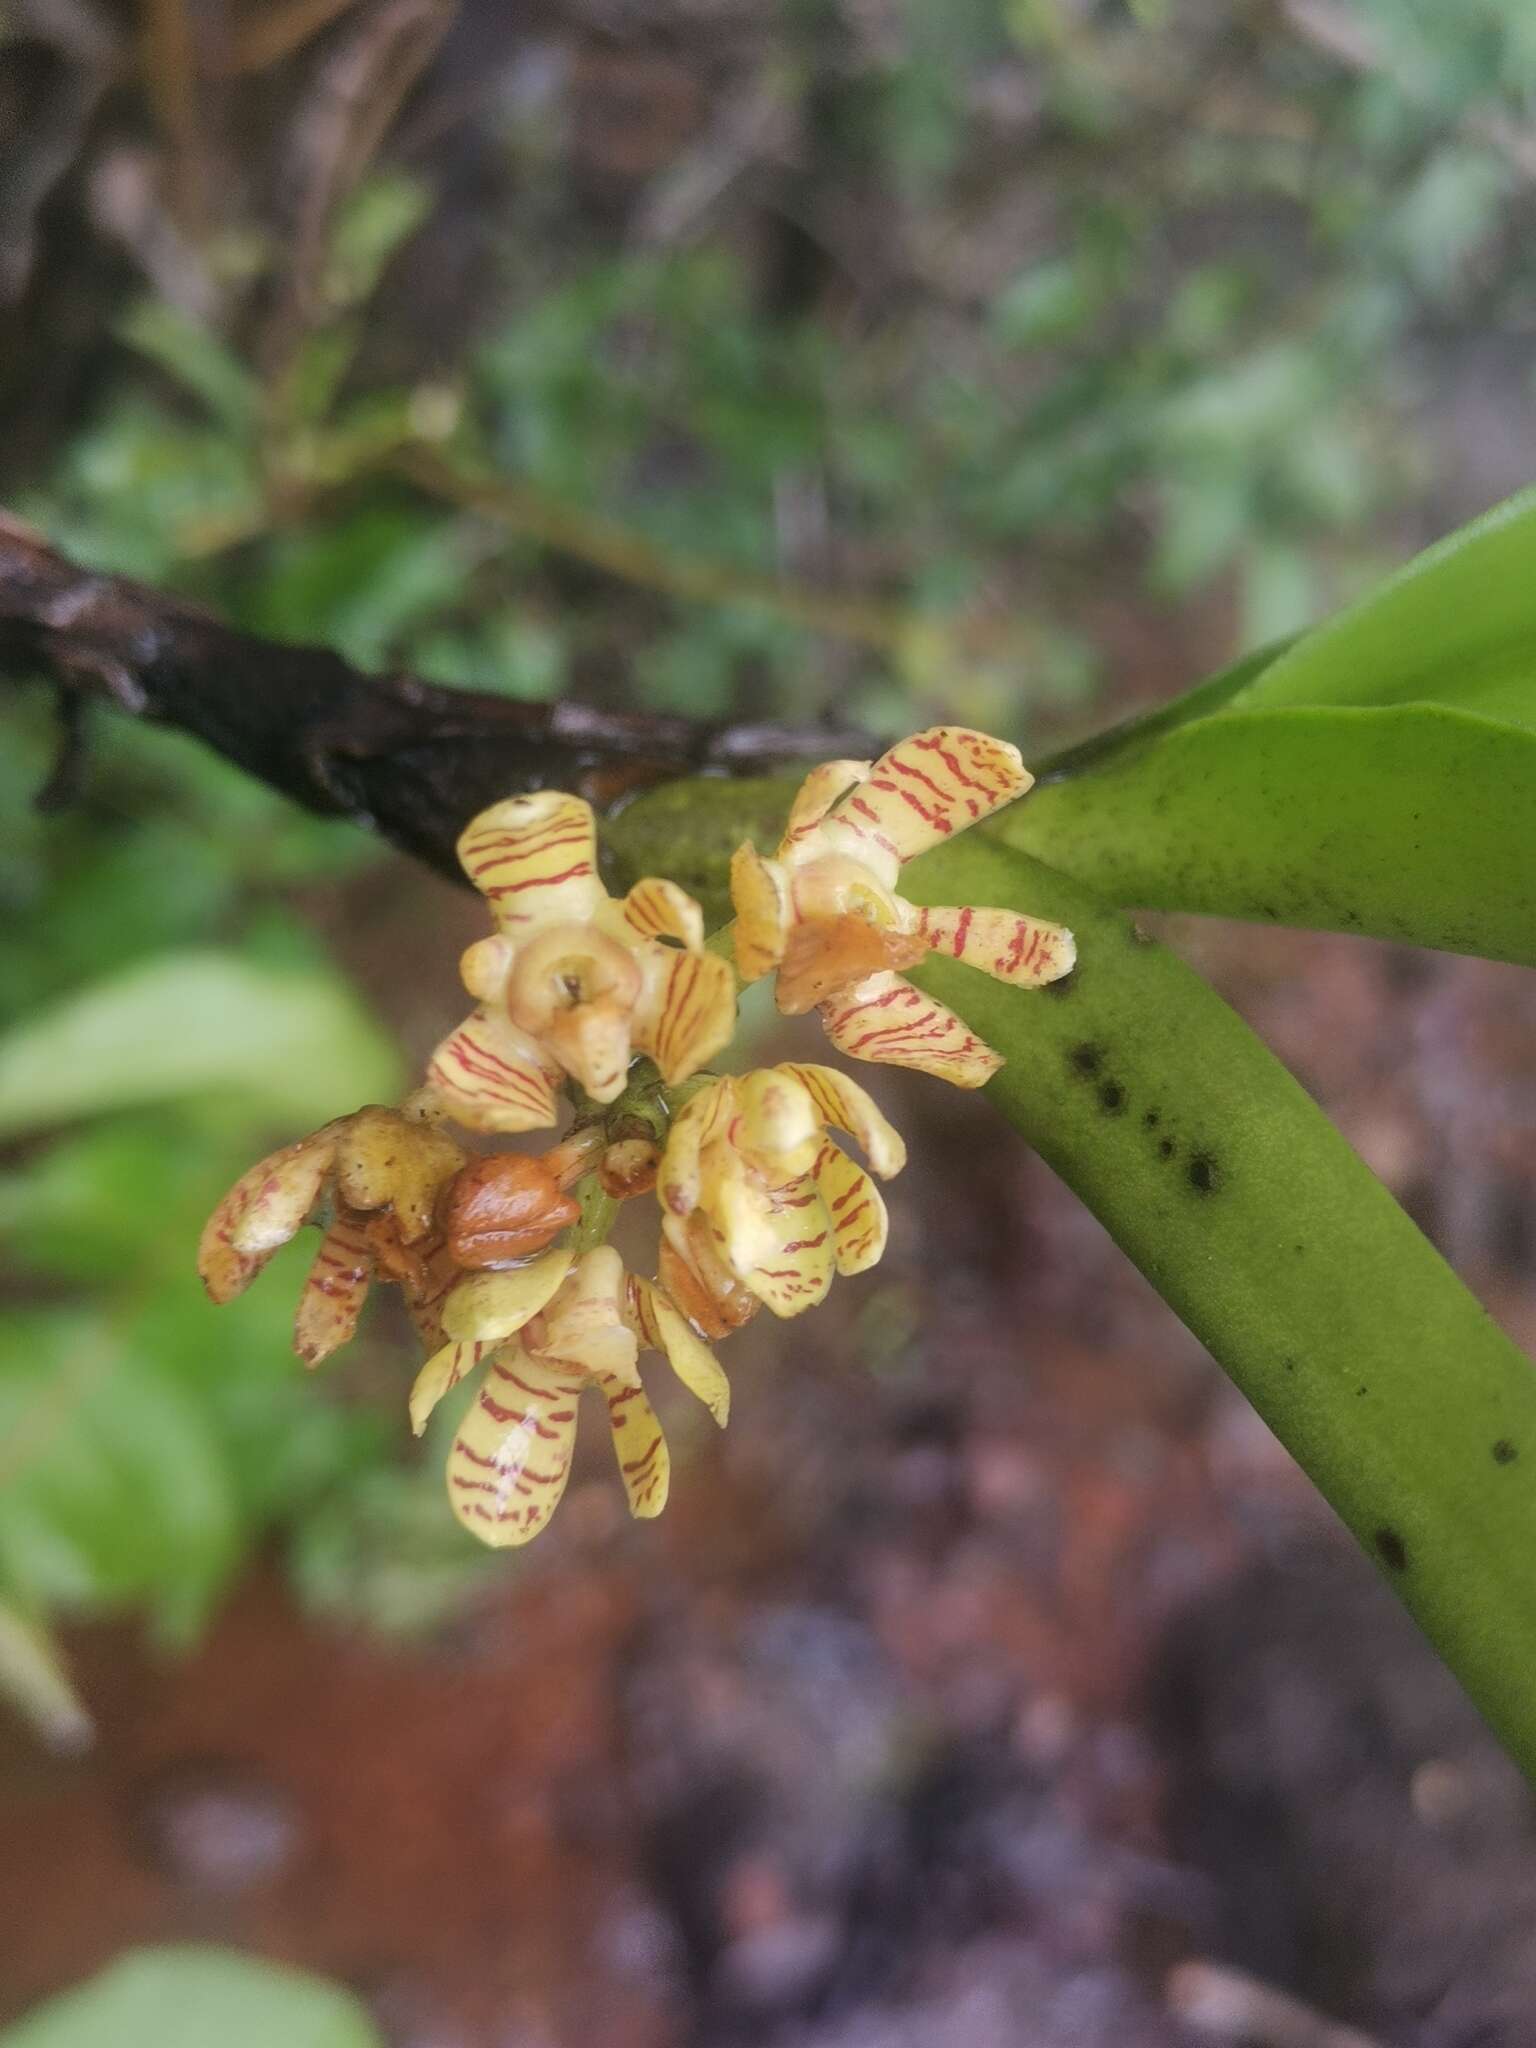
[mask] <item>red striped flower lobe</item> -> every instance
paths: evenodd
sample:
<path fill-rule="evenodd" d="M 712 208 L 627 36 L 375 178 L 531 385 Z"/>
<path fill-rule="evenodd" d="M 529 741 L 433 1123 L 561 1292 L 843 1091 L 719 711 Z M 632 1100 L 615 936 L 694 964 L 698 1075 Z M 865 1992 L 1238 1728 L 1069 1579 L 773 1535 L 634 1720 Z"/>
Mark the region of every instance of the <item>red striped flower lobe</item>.
<path fill-rule="evenodd" d="M 731 863 L 738 968 L 748 982 L 773 971 L 777 1004 L 786 1015 L 819 1008 L 831 1041 L 852 1058 L 919 1069 L 964 1088 L 982 1086 L 1003 1062 L 954 1013 L 903 978 L 903 971 L 936 950 L 1016 987 L 1039 987 L 1068 973 L 1076 962 L 1073 935 L 1063 927 L 999 908 L 918 909 L 894 889 L 903 864 L 1026 793 L 1033 781 L 1013 746 L 961 727 L 935 727 L 910 737 L 873 762 L 839 761 L 819 765 L 802 786 L 773 859 L 744 842 Z"/>
<path fill-rule="evenodd" d="M 505 799 L 474 818 L 457 843 L 461 865 L 490 908 L 497 932 L 467 949 L 461 966 L 465 983 L 479 1007 L 435 1049 L 427 1083 L 447 1111 L 468 1129 L 513 1133 L 551 1125 L 556 1117 L 556 1090 L 568 1074 L 599 1104 L 614 1101 L 622 1091 L 633 1055 L 649 1054 L 669 1086 L 689 1078 L 730 1039 L 735 1023 L 735 986 L 727 963 L 705 951 L 702 914 L 696 902 L 672 881 L 646 877 L 621 900 L 611 897 L 598 876 L 595 820 L 590 806 L 575 796 L 549 791 Z"/>

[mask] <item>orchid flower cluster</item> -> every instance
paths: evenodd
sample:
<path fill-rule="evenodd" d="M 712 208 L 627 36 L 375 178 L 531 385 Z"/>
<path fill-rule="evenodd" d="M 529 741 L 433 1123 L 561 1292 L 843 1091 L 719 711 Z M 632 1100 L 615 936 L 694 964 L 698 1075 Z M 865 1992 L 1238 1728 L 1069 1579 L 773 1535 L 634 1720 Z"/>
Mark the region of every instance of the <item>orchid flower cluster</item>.
<path fill-rule="evenodd" d="M 431 1054 L 423 1086 L 399 1108 L 365 1107 L 259 1162 L 222 1199 L 203 1233 L 199 1269 L 216 1303 L 235 1297 L 307 1220 L 323 1232 L 298 1305 L 294 1348 L 313 1366 L 352 1336 L 372 1282 L 397 1284 L 428 1354 L 409 1399 L 417 1434 L 446 1393 L 471 1374 L 478 1382 L 447 1456 L 448 1497 L 464 1526 L 493 1547 L 524 1544 L 548 1523 L 570 1475 L 580 1396 L 594 1389 L 606 1406 L 623 1483 L 635 1516 L 659 1514 L 669 1493 L 668 1450 L 638 1369 L 642 1350 L 657 1350 L 720 1426 L 728 1419 L 730 1387 L 711 1347 L 760 1311 L 793 1318 L 825 1299 L 835 1275 L 855 1275 L 877 1264 L 887 1243 L 887 1210 L 875 1184 L 905 1165 L 905 1144 L 862 1086 L 832 1067 L 790 1062 L 736 1076 L 706 1071 L 734 1035 L 738 984 L 773 974 L 780 1012 L 819 1011 L 830 1043 L 853 1059 L 914 1069 L 969 1089 L 987 1082 L 1002 1059 L 903 973 L 935 950 L 1018 988 L 1041 987 L 1073 968 L 1073 938 L 1063 927 L 997 908 L 918 909 L 895 890 L 903 864 L 1025 793 L 1032 781 L 1013 747 L 974 731 L 942 726 L 914 735 L 873 762 L 831 761 L 806 778 L 772 859 L 743 844 L 731 866 L 736 968 L 706 945 L 702 909 L 676 882 L 648 877 L 615 899 L 599 879 L 595 815 L 582 799 L 556 791 L 511 797 L 475 817 L 457 843 L 463 869 L 488 904 L 496 930 L 464 953 L 461 974 L 477 1007 Z M 655 1277 L 629 1272 L 606 1238 L 619 1202 L 654 1192 L 662 1214 Z M 449 1131 L 495 1137 L 556 1126 L 562 1093 L 576 1105 L 569 1134 L 544 1155 L 471 1150 Z M 839 1146 L 834 1130 L 857 1141 L 868 1171 Z"/>

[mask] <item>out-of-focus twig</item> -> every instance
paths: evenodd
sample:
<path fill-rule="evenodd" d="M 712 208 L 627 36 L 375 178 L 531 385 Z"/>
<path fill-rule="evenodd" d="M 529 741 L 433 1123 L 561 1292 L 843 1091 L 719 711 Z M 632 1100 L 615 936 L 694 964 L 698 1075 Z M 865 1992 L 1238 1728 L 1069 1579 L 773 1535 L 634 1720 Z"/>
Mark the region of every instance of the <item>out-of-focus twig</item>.
<path fill-rule="evenodd" d="M 60 1647 L 42 1628 L 7 1602 L 0 1600 L 0 1697 L 14 1706 L 32 1725 L 49 1747 L 63 1754 L 75 1754 L 89 1747 L 94 1738 L 94 1725 L 75 1691 Z"/>
<path fill-rule="evenodd" d="M 321 313 L 320 288 L 336 211 L 366 169 L 410 91 L 436 51 L 457 12 L 457 0 L 386 0 L 364 13 L 340 47 L 325 61 L 294 130 L 290 152 L 292 228 L 290 254 L 278 297 L 267 320 L 260 350 L 264 373 L 276 392 L 279 413 L 283 379 L 298 347 Z"/>
<path fill-rule="evenodd" d="M 260 0 L 229 30 L 221 46 L 210 52 L 206 67 L 211 77 L 230 78 L 259 72 L 284 61 L 354 6 L 358 0 Z"/>
<path fill-rule="evenodd" d="M 140 59 L 145 90 L 170 149 L 169 190 L 173 211 L 182 230 L 194 240 L 201 240 L 207 226 L 202 169 L 196 55 L 187 0 L 141 0 Z"/>
<path fill-rule="evenodd" d="M 572 788 L 603 808 L 640 789 L 700 772 L 759 773 L 776 765 L 871 750 L 861 735 L 815 728 L 700 723 L 677 717 L 602 711 L 574 703 L 534 704 L 436 686 L 408 674 L 366 675 L 328 650 L 285 645 L 233 630 L 197 607 L 131 580 L 93 575 L 71 562 L 29 528 L 0 514 L 0 673 L 43 675 L 71 695 L 195 735 L 233 763 L 315 812 L 349 818 L 457 879 L 456 837 L 472 813 L 508 793 L 549 786 Z"/>
<path fill-rule="evenodd" d="M 0 4 L 0 45 L 0 67 L 25 64 L 28 43 L 65 58 L 44 89 L 25 92 L 25 117 L 7 121 L 0 133 L 0 305 L 20 297 L 31 271 L 36 223 L 44 202 L 77 158 L 100 101 L 123 65 L 122 39 L 86 0 L 28 0 L 27 6 L 9 13 Z"/>
<path fill-rule="evenodd" d="M 940 643 L 951 656 L 1011 654 L 1023 658 L 1033 649 L 1031 635 L 1017 620 L 1003 618 L 935 619 L 898 604 L 818 589 L 660 545 L 622 522 L 582 510 L 518 480 L 468 473 L 431 447 L 412 441 L 386 457 L 386 466 L 434 498 L 477 512 L 543 544 L 637 586 L 686 600 L 758 608 L 797 626 L 904 660 Z"/>

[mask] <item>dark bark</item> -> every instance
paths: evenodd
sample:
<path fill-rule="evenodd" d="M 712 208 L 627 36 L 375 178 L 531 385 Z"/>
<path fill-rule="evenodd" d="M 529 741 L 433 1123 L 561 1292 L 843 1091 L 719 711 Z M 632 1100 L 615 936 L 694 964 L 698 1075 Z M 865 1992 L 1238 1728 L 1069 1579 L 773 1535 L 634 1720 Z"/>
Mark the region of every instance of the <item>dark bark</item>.
<path fill-rule="evenodd" d="M 27 527 L 0 515 L 0 672 L 49 678 L 59 690 L 66 737 L 62 768 L 44 795 L 57 803 L 73 782 L 77 728 L 83 704 L 103 699 L 121 712 L 191 733 L 235 764 L 312 811 L 349 818 L 457 879 L 454 840 L 473 813 L 501 796 L 550 785 L 577 791 L 602 810 L 642 788 L 698 773 L 752 773 L 861 748 L 856 734 L 756 725 L 704 724 L 677 717 L 605 712 L 572 703 L 526 704 L 479 692 L 441 688 L 407 674 L 367 675 L 327 650 L 282 644 L 234 630 L 185 600 L 125 579 L 94 575 L 72 563 Z"/>

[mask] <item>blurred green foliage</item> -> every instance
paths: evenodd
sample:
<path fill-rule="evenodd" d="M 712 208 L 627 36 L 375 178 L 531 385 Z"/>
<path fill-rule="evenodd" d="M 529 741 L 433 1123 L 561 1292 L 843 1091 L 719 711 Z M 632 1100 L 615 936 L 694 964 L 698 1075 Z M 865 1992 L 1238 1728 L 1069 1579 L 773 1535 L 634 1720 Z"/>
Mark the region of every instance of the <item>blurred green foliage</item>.
<path fill-rule="evenodd" d="M 690 235 L 624 244 L 558 232 L 563 140 L 532 116 L 511 121 L 524 178 L 489 315 L 445 373 L 413 386 L 379 387 L 366 365 L 369 296 L 413 237 L 435 231 L 428 181 L 377 172 L 340 214 L 317 311 L 281 376 L 264 388 L 232 343 L 157 300 L 123 319 L 124 373 L 26 509 L 84 559 L 195 590 L 257 630 L 328 639 L 359 662 L 403 662 L 439 679 L 544 697 L 619 659 L 649 704 L 713 715 L 742 704 L 807 717 L 831 706 L 891 729 L 931 704 L 1017 731 L 1041 706 L 1086 701 L 1101 672 L 1094 625 L 1107 558 L 1155 606 L 1231 589 L 1241 646 L 1289 632 L 1364 587 L 1382 566 L 1381 522 L 1409 515 L 1433 485 L 1434 348 L 1474 301 L 1483 324 L 1530 305 L 1511 244 L 1528 212 L 1519 123 L 1536 83 L 1529 15 L 1515 0 L 1438 11 L 1389 0 L 1349 12 L 1346 59 L 1285 23 L 1202 41 L 1164 7 L 1082 9 L 1063 0 L 971 0 L 957 9 L 899 8 L 900 31 L 836 84 L 826 151 L 892 218 L 851 309 L 781 310 L 729 216 Z M 726 602 L 564 582 L 549 570 L 584 521 L 617 520 L 653 545 L 724 572 Z M 732 571 L 873 590 L 915 628 L 844 645 L 728 593 Z M 425 438 L 463 478 L 507 477 L 534 502 L 516 519 L 434 497 L 388 473 L 392 450 Z M 1051 167 L 1048 184 L 1013 177 L 995 154 L 1007 117 Z M 783 95 L 821 91 L 815 35 L 787 48 Z M 565 535 L 552 541 L 537 504 L 557 507 Z"/>
<path fill-rule="evenodd" d="M 12 1297 L 0 1335 L 0 1593 L 25 1610 L 144 1604 L 167 1637 L 188 1637 L 256 1536 L 377 1456 L 384 1432 L 374 1415 L 315 1399 L 288 1358 L 282 1286 L 253 1295 L 249 1315 L 216 1321 L 192 1270 L 190 1253 L 208 1206 L 260 1148 L 397 1081 L 398 1061 L 297 917 L 274 906 L 276 885 L 336 876 L 375 856 L 352 835 L 305 820 L 188 744 L 150 733 L 120 732 L 86 805 L 57 820 L 36 816 L 28 801 L 47 763 L 45 724 L 12 717 L 0 775 L 11 832 L 0 882 L 0 1125 L 14 1141 L 0 1170 L 0 1216 Z M 275 997 L 276 1036 L 264 1013 Z"/>
<path fill-rule="evenodd" d="M 426 1529 L 425 1498 L 443 1525 L 437 1480 L 380 1467 L 400 1431 L 395 1400 L 406 1364 L 391 1344 L 373 1346 L 375 1370 L 391 1366 L 388 1388 L 348 1396 L 307 1379 L 290 1352 L 291 1312 L 310 1247 L 291 1246 L 234 1313 L 215 1312 L 193 1270 L 196 1239 L 211 1204 L 259 1153 L 366 1099 L 391 1099 L 403 1085 L 400 1060 L 286 896 L 296 888 L 338 887 L 381 855 L 353 831 L 309 820 L 191 744 L 168 735 L 115 727 L 95 766 L 87 801 L 61 817 L 40 817 L 29 804 L 47 769 L 51 737 L 41 704 L 7 714 L 7 747 L 0 751 L 0 806 L 11 823 L 0 873 L 0 1249 L 0 1625 L 0 1683 L 62 1741 L 79 1735 L 31 1649 L 28 1616 L 142 1608 L 166 1642 L 187 1642 L 263 1534 L 284 1530 L 315 1601 L 390 1628 L 429 1623 L 482 1569 L 471 1546 Z M 394 1570 L 390 1598 L 380 1597 L 358 1560 L 338 1556 L 334 1528 L 355 1523 L 352 1492 Z"/>

